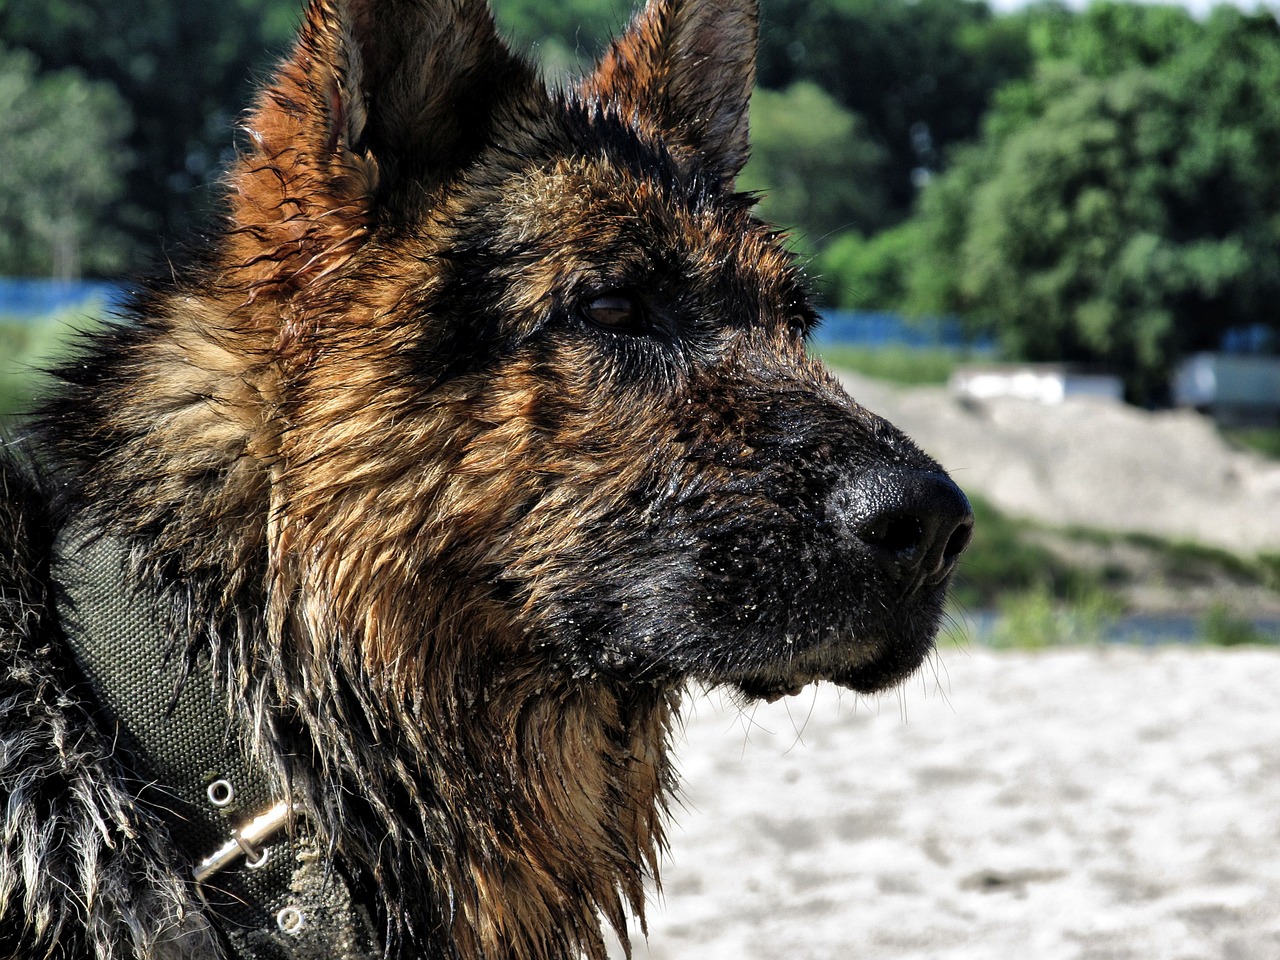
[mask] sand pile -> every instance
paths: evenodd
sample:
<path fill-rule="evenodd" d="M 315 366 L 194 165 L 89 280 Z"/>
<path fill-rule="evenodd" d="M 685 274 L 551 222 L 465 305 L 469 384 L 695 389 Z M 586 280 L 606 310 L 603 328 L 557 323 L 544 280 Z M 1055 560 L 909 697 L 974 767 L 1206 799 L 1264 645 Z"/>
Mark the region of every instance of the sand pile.
<path fill-rule="evenodd" d="M 1149 412 L 1117 404 L 1081 401 L 1052 406 L 1008 399 L 964 403 L 943 389 L 901 390 L 854 375 L 841 375 L 852 397 L 894 422 L 944 465 L 963 488 L 978 493 L 1002 511 L 1060 526 L 1081 525 L 1104 530 L 1149 533 L 1176 540 L 1190 540 L 1247 555 L 1263 551 L 1280 552 L 1280 463 L 1228 446 L 1207 418 L 1187 411 Z"/>
<path fill-rule="evenodd" d="M 1088 958 L 1147 960 L 1276 960 L 1280 952 L 1280 657 L 1270 651 L 1119 648 L 1028 654 L 951 649 L 900 694 L 872 703 L 826 686 L 744 714 L 713 699 L 694 701 L 681 757 L 687 809 L 678 812 L 664 875 L 665 899 L 650 910 L 650 942 L 636 944 L 636 960 L 1084 960 Z"/>

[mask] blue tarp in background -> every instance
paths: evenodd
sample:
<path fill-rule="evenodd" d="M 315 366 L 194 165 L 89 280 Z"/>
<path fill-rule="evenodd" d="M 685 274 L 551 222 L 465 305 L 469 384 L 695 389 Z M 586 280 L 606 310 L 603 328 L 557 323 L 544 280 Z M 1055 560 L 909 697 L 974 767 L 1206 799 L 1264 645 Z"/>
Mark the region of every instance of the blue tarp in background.
<path fill-rule="evenodd" d="M 811 339 L 818 346 L 841 344 L 873 347 L 894 345 L 918 348 L 941 347 L 985 353 L 995 349 L 990 339 L 975 341 L 967 336 L 961 323 L 954 317 L 907 320 L 891 311 L 823 311 L 821 324 Z M 118 312 L 127 297 L 127 288 L 123 283 L 103 280 L 63 281 L 45 279 L 0 277 L 0 321 L 33 321 L 54 314 L 80 310 L 97 314 Z M 1275 354 L 1280 346 L 1275 332 L 1261 325 L 1245 329 L 1226 331 L 1220 351 L 1235 354 Z"/>
<path fill-rule="evenodd" d="M 79 309 L 116 308 L 123 300 L 127 289 L 122 284 L 109 281 L 60 281 L 45 279 L 0 277 L 0 319 L 25 321 L 39 319 L 49 315 Z"/>
<path fill-rule="evenodd" d="M 950 347 L 959 349 L 971 346 L 960 323 L 953 318 L 907 321 L 891 312 L 853 311 L 827 311 L 812 340 L 816 345 L 853 344 L 867 346 Z M 33 321 L 55 314 L 79 310 L 98 312 L 112 312 L 124 302 L 127 291 L 123 284 L 110 281 L 57 281 L 45 279 L 0 277 L 0 320 Z"/>
<path fill-rule="evenodd" d="M 926 318 L 907 320 L 895 313 L 876 311 L 851 311 L 831 310 L 822 312 L 822 322 L 812 337 L 812 342 L 819 346 L 838 344 L 853 344 L 872 347 L 893 345 L 921 348 L 945 347 L 959 349 L 971 348 L 984 349 L 990 344 L 974 344 L 966 334 L 961 323 L 955 318 Z"/>

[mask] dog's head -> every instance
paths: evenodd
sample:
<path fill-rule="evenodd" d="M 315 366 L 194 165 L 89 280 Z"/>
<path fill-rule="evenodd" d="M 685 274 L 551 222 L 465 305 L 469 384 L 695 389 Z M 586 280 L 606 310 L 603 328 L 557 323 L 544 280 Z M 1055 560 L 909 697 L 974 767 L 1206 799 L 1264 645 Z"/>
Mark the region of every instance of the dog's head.
<path fill-rule="evenodd" d="M 695 679 L 770 698 L 823 678 L 869 692 L 904 678 L 930 650 L 949 577 L 972 524 L 965 499 L 938 466 L 888 423 L 854 403 L 804 347 L 815 316 L 794 260 L 733 184 L 745 160 L 756 26 L 755 0 L 652 0 L 589 77 L 555 92 L 499 40 L 482 0 L 312 0 L 297 46 L 247 115 L 244 151 L 229 173 L 229 224 L 201 264 L 183 267 L 136 305 L 134 321 L 98 335 L 48 408 L 47 452 L 67 466 L 68 506 L 129 546 L 131 582 L 171 624 L 192 662 L 210 655 L 255 756 L 266 760 L 328 849 L 366 876 L 391 929 L 432 956 L 605 957 L 599 917 L 625 929 L 624 902 L 643 911 L 643 878 L 662 846 L 661 812 L 674 778 L 664 748 L 682 681 Z"/>
<path fill-rule="evenodd" d="M 951 571 L 972 524 L 966 500 L 936 464 L 891 425 L 853 402 L 804 347 L 815 317 L 800 270 L 733 181 L 746 160 L 757 23 L 755 0 L 652 0 L 587 78 L 550 92 L 524 60 L 507 50 L 480 0 L 314 0 L 296 49 L 248 116 L 246 150 L 230 174 L 231 223 L 213 279 L 219 299 L 179 300 L 173 356 L 149 369 L 154 391 L 206 399 L 148 428 L 148 442 L 170 430 L 208 494 L 171 508 L 233 519 L 256 510 L 268 520 L 245 549 L 267 555 L 270 627 L 313 660 L 329 647 L 406 695 L 440 673 L 439 665 L 518 664 L 529 675 L 666 683 L 692 678 L 773 697 L 820 678 L 871 691 L 907 676 L 931 648 Z"/>

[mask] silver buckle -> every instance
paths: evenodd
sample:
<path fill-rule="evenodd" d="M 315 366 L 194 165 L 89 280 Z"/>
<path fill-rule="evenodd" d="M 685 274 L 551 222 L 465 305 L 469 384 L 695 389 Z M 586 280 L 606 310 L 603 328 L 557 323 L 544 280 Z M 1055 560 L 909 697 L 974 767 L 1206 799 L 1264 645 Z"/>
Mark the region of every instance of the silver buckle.
<path fill-rule="evenodd" d="M 265 864 L 270 843 L 282 832 L 292 817 L 292 810 L 288 802 L 282 801 L 241 827 L 233 829 L 231 838 L 213 853 L 201 861 L 195 870 L 194 877 L 197 883 L 201 883 L 230 866 L 242 858 L 247 858 L 246 866 L 253 870 Z"/>

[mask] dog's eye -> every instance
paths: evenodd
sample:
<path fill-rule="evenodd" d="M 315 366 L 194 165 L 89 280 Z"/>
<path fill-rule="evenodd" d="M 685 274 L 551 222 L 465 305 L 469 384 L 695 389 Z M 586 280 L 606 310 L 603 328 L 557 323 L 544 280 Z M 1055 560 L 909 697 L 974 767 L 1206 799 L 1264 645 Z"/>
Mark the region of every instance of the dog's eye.
<path fill-rule="evenodd" d="M 639 301 L 633 297 L 622 293 L 610 293 L 596 297 L 584 305 L 582 309 L 583 316 L 594 325 L 607 329 L 623 332 L 640 332 L 644 326 L 645 317 L 643 308 Z"/>

